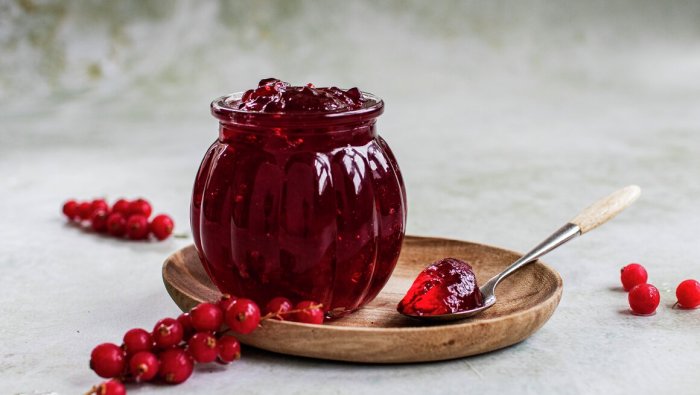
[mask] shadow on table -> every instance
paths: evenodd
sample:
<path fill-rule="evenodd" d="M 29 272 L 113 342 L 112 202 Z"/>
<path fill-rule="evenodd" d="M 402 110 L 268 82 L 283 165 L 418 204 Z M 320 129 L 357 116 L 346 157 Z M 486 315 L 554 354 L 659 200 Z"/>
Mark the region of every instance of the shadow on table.
<path fill-rule="evenodd" d="M 134 240 L 126 238 L 125 236 L 121 237 L 113 236 L 107 233 L 103 233 L 95 231 L 90 226 L 73 221 L 71 222 L 66 222 L 62 225 L 66 230 L 78 233 L 82 233 L 87 237 L 92 237 L 97 243 L 113 245 L 122 245 L 129 248 L 134 251 L 141 252 L 145 251 L 169 254 L 173 252 L 176 248 L 171 241 L 175 238 L 190 239 L 189 235 L 173 235 L 168 239 L 161 241 L 151 238 L 144 240 Z"/>
<path fill-rule="evenodd" d="M 522 342 L 512 346 L 486 353 L 469 357 L 443 361 L 409 363 L 395 364 L 374 364 L 351 362 L 325 360 L 307 357 L 295 356 L 272 352 L 248 346 L 243 346 L 243 357 L 247 361 L 254 362 L 259 362 L 274 366 L 283 366 L 287 369 L 295 367 L 299 369 L 320 368 L 328 370 L 340 370 L 344 371 L 353 370 L 357 371 L 364 370 L 369 370 L 376 371 L 385 369 L 400 370 L 413 370 L 417 368 L 423 368 L 438 369 L 442 368 L 446 365 L 453 365 L 456 363 L 473 362 L 478 365 L 478 360 L 489 357 L 497 356 L 518 347 Z"/>

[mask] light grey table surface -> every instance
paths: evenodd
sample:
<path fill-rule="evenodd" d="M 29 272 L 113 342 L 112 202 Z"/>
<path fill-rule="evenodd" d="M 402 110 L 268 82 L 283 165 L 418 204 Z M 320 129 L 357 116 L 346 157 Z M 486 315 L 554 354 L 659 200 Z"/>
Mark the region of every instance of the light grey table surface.
<path fill-rule="evenodd" d="M 157 319 L 179 313 L 160 281 L 161 263 L 170 253 L 191 243 L 191 239 L 173 239 L 160 243 L 132 243 L 86 234 L 66 225 L 59 208 L 66 198 L 145 196 L 158 211 L 173 214 L 179 232 L 189 233 L 188 210 L 192 181 L 202 155 L 216 135 L 216 122 L 208 113 L 208 102 L 218 95 L 247 88 L 263 77 L 278 76 L 299 83 L 355 85 L 385 98 L 387 105 L 378 127 L 399 158 L 409 193 L 408 233 L 464 239 L 524 251 L 595 199 L 631 182 L 641 185 L 644 193 L 638 203 L 609 224 L 551 254 L 544 260 L 560 272 L 565 284 L 562 302 L 548 323 L 528 340 L 498 352 L 447 362 L 398 366 L 371 366 L 295 358 L 245 348 L 243 359 L 226 368 L 201 366 L 187 383 L 176 387 L 144 386 L 129 393 L 344 394 L 581 393 L 700 394 L 700 311 L 672 310 L 675 286 L 685 278 L 700 278 L 698 247 L 700 221 L 700 5 L 692 2 L 447 2 L 429 7 L 427 2 L 365 2 L 316 4 L 297 1 L 248 5 L 221 2 L 0 3 L 0 306 L 0 394 L 76 394 L 100 381 L 86 366 L 91 348 L 102 341 L 118 342 L 127 328 L 152 326 Z M 657 315 L 641 318 L 628 314 L 626 294 L 619 289 L 619 268 L 631 261 L 643 262 L 663 296 Z"/>

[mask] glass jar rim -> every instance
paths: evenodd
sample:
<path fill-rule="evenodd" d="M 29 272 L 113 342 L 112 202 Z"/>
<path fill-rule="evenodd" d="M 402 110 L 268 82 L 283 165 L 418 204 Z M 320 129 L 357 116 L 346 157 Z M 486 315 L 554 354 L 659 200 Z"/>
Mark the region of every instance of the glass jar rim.
<path fill-rule="evenodd" d="M 236 109 L 229 104 L 230 101 L 240 99 L 245 92 L 238 92 L 216 98 L 210 105 L 212 115 L 223 123 L 267 127 L 309 127 L 359 123 L 373 119 L 382 114 L 384 110 L 384 103 L 382 99 L 370 93 L 362 91 L 362 97 L 369 100 L 360 108 L 347 111 L 325 112 L 278 112 L 272 113 L 251 111 Z"/>

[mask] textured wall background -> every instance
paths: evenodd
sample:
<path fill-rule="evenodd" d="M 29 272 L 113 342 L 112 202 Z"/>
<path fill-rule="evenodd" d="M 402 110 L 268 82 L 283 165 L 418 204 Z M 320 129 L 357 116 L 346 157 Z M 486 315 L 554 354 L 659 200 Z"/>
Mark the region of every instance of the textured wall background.
<path fill-rule="evenodd" d="M 477 81 L 496 76 L 522 80 L 544 79 L 564 84 L 619 88 L 672 88 L 697 92 L 700 82 L 692 77 L 700 65 L 697 48 L 700 31 L 700 4 L 695 1 L 593 1 L 589 2 L 505 1 L 443 1 L 436 4 L 422 1 L 345 2 L 341 1 L 318 2 L 297 0 L 249 2 L 211 1 L 77 1 L 3 0 L 0 4 L 0 86 L 4 102 L 17 102 L 16 94 L 46 97 L 63 102 L 89 97 L 97 101 L 111 98 L 180 101 L 207 100 L 213 92 L 246 87 L 259 75 L 276 74 L 295 81 L 315 80 L 319 82 L 367 86 L 387 94 L 399 95 L 444 86 L 448 92 L 459 91 L 468 98 Z"/>

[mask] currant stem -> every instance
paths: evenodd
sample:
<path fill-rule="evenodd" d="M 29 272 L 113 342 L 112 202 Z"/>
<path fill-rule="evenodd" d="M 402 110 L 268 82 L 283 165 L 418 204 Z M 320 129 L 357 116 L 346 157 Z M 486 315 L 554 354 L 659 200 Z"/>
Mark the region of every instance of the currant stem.
<path fill-rule="evenodd" d="M 310 310 L 319 309 L 323 308 L 323 304 L 314 304 L 316 305 L 311 305 L 305 308 L 299 309 L 295 309 L 289 310 L 283 313 L 278 312 L 274 313 L 269 313 L 261 317 L 261 321 L 268 319 L 274 318 L 276 317 L 281 319 L 285 316 L 291 314 L 298 313 L 304 311 Z"/>
<path fill-rule="evenodd" d="M 323 308 L 323 304 L 317 304 L 311 305 L 305 308 L 299 309 L 293 309 L 283 313 L 278 312 L 274 313 L 271 312 L 261 317 L 260 321 L 268 320 L 274 318 L 284 319 L 284 316 L 287 316 L 291 314 L 298 313 L 304 311 Z M 219 333 L 221 336 L 230 335 L 234 336 L 237 334 L 230 329 L 228 329 Z"/>

